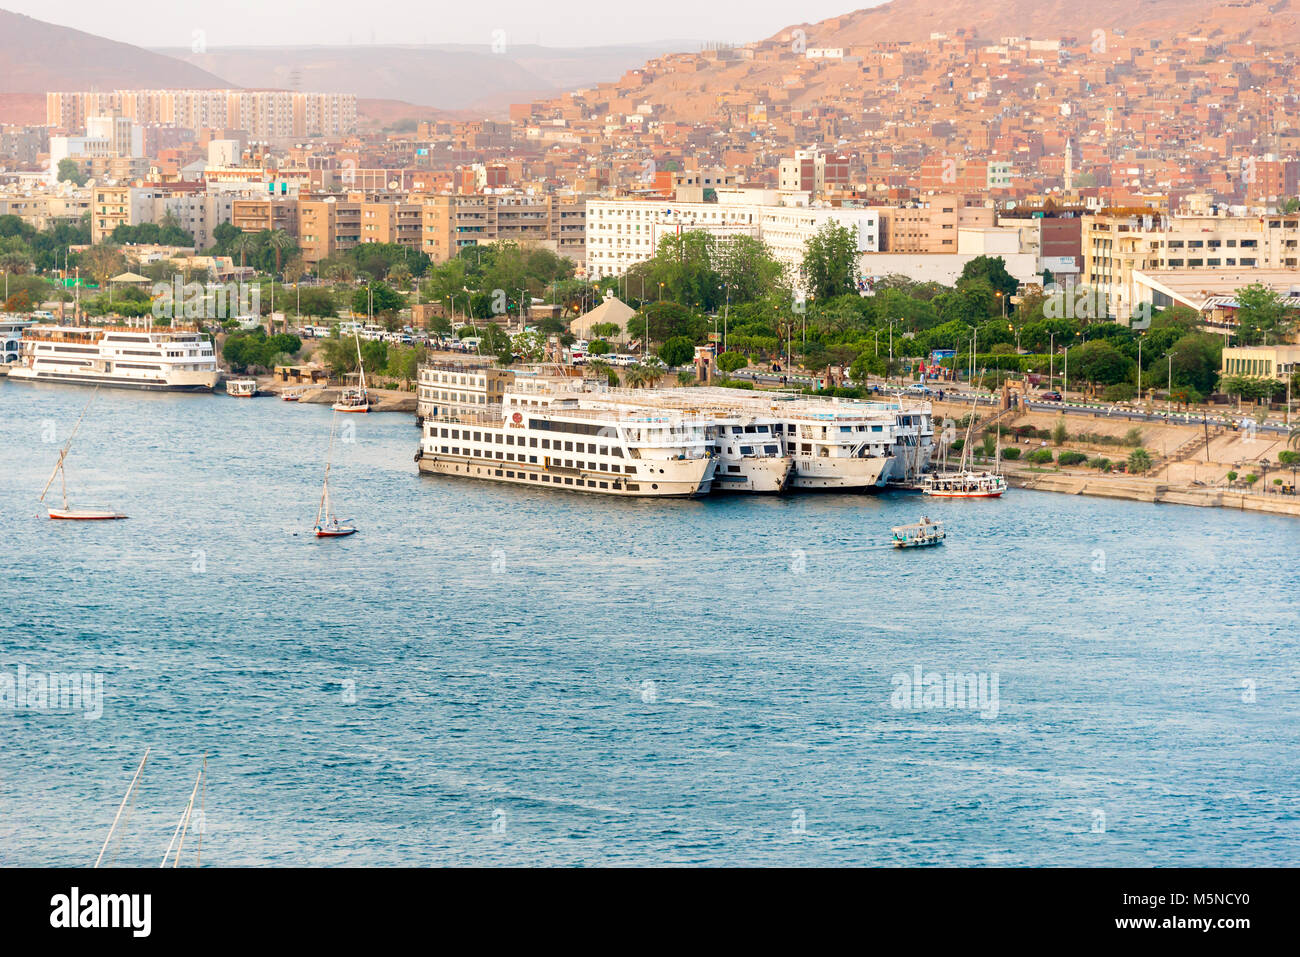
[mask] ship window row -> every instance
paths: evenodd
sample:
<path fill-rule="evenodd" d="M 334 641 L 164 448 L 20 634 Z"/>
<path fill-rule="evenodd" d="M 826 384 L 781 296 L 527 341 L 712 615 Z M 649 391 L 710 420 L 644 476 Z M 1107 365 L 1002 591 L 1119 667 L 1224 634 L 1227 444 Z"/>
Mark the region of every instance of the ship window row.
<path fill-rule="evenodd" d="M 606 456 L 623 457 L 621 448 L 582 442 L 566 441 L 510 434 L 488 433 L 444 427 L 436 430 L 430 426 L 429 433 L 430 437 L 452 438 L 494 444 L 525 446 L 549 450 L 575 452 Z"/>
<path fill-rule="evenodd" d="M 603 466 L 595 461 L 572 460 L 552 460 L 548 457 L 543 466 L 550 468 L 560 468 L 576 470 L 625 472 L 634 475 L 637 468 L 633 465 L 620 466 L 618 464 Z M 493 458 L 492 454 L 468 447 L 442 445 L 437 448 L 440 453 L 475 458 Z M 534 455 L 527 456 L 495 451 L 495 460 L 525 464 L 538 464 L 538 458 Z"/>
<path fill-rule="evenodd" d="M 589 423 L 580 423 L 560 421 L 545 419 L 529 419 L 529 428 L 538 431 L 554 431 L 577 434 L 597 436 L 608 433 L 608 427 Z"/>

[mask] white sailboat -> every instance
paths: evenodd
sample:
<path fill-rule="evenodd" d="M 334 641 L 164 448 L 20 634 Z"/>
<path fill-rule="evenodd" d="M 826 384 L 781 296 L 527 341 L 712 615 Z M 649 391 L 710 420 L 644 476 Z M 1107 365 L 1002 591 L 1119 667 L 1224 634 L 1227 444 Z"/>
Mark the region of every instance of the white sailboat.
<path fill-rule="evenodd" d="M 343 389 L 339 399 L 332 407 L 335 412 L 360 413 L 368 413 L 370 404 L 365 380 L 364 365 L 360 348 L 359 333 L 354 329 L 358 362 L 358 387 L 354 389 Z"/>
<path fill-rule="evenodd" d="M 38 500 L 43 502 L 56 476 L 61 479 L 62 507 L 47 506 L 49 518 L 67 520 L 108 520 L 123 519 L 128 516 L 100 506 L 73 506 L 69 504 L 66 478 L 65 461 L 73 441 L 98 390 L 97 387 L 78 420 L 69 438 L 60 452 L 55 466 Z"/>
<path fill-rule="evenodd" d="M 987 470 L 976 471 L 967 466 L 973 427 L 977 414 L 977 400 L 973 404 L 962 449 L 962 456 L 958 472 L 935 472 L 926 476 L 922 489 L 923 494 L 933 497 L 946 498 L 999 498 L 1007 489 L 1006 479 L 1000 474 L 1000 426 L 998 427 L 997 448 L 997 471 L 991 472 Z"/>
<path fill-rule="evenodd" d="M 324 481 L 314 529 L 315 536 L 323 538 L 344 537 L 355 533 L 359 530 L 348 520 L 340 522 L 334 512 L 330 498 L 328 485 L 332 461 L 332 451 L 334 439 L 334 423 L 332 419 L 331 432 Z"/>

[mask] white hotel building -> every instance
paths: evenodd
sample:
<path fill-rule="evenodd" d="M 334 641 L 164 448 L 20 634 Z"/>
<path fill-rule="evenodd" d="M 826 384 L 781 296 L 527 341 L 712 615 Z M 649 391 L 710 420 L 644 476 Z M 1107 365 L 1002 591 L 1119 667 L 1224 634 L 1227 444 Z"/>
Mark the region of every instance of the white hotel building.
<path fill-rule="evenodd" d="M 744 235 L 763 240 L 776 260 L 785 265 L 792 280 L 796 279 L 808 241 L 828 220 L 857 230 L 859 253 L 878 253 L 880 232 L 878 210 L 867 208 L 807 206 L 807 193 L 780 193 L 776 190 L 732 189 L 718 188 L 718 202 L 679 202 L 670 200 L 605 199 L 589 200 L 586 205 L 586 264 L 589 279 L 623 275 L 631 265 L 651 259 L 663 237 L 702 229 L 721 239 Z"/>

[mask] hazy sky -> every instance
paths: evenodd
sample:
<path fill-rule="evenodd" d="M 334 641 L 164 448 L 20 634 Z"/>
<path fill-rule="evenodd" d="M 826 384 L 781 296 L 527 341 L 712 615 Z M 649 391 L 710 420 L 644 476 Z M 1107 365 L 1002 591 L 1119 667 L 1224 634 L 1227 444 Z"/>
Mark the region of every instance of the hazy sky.
<path fill-rule="evenodd" d="M 316 2 L 249 0 L 223 0 L 202 3 L 191 0 L 141 0 L 123 5 L 90 0 L 68 0 L 53 6 L 46 0 L 0 0 L 0 7 L 109 38 L 144 46 L 190 47 L 201 30 L 208 45 L 392 43 L 492 43 L 494 31 L 503 31 L 507 43 L 540 43 L 547 46 L 579 46 L 628 42 L 685 41 L 684 49 L 694 49 L 702 42 L 743 42 L 763 38 L 792 23 L 811 22 L 876 4 L 881 0 L 807 0 L 797 3 L 761 0 L 656 0 L 651 3 L 614 0 L 476 0 L 455 3 L 409 0 L 320 0 Z"/>

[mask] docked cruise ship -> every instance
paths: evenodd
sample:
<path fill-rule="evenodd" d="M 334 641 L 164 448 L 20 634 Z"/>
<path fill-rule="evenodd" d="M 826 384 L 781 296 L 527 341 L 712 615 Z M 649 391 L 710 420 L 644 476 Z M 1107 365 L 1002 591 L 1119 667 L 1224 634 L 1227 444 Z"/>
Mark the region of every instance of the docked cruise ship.
<path fill-rule="evenodd" d="M 618 423 L 641 420 L 703 424 L 705 448 L 715 462 L 710 479 L 695 491 L 779 492 L 789 489 L 812 490 L 875 491 L 894 483 L 914 483 L 931 467 L 933 428 L 929 406 L 832 399 L 707 387 L 655 390 L 612 389 L 574 369 L 507 370 L 461 361 L 430 363 L 420 370 L 420 420 L 437 426 L 432 433 L 426 427 L 420 456 L 422 470 L 457 473 L 460 462 L 447 463 L 446 456 L 466 451 L 448 440 L 467 434 L 447 420 L 486 414 L 492 422 L 527 424 L 532 416 L 574 416 L 583 423 L 600 420 L 610 430 Z M 486 450 L 494 464 L 470 475 L 516 481 L 549 481 L 506 474 L 520 471 L 497 465 L 496 461 L 519 462 L 506 437 L 506 448 Z M 699 455 L 696 438 L 682 445 L 677 434 L 668 457 Z M 437 469 L 427 459 L 433 455 L 440 459 Z M 590 450 L 603 455 L 599 443 Z M 586 460 L 591 468 L 603 460 Z"/>
<path fill-rule="evenodd" d="M 169 391 L 212 392 L 218 379 L 218 368 L 211 341 L 195 327 L 152 328 L 147 326 L 76 326 L 36 325 L 23 330 L 19 360 L 9 369 L 9 380 L 63 383 Z"/>
<path fill-rule="evenodd" d="M 556 393 L 550 388 L 501 393 L 501 403 L 488 403 L 490 383 L 497 383 L 496 370 L 450 362 L 433 362 L 421 369 L 420 387 L 455 396 L 422 408 L 422 440 L 416 459 L 420 472 L 621 496 L 692 497 L 709 493 L 716 465 L 704 417 L 670 410 L 595 408 L 581 408 L 580 392 Z"/>

